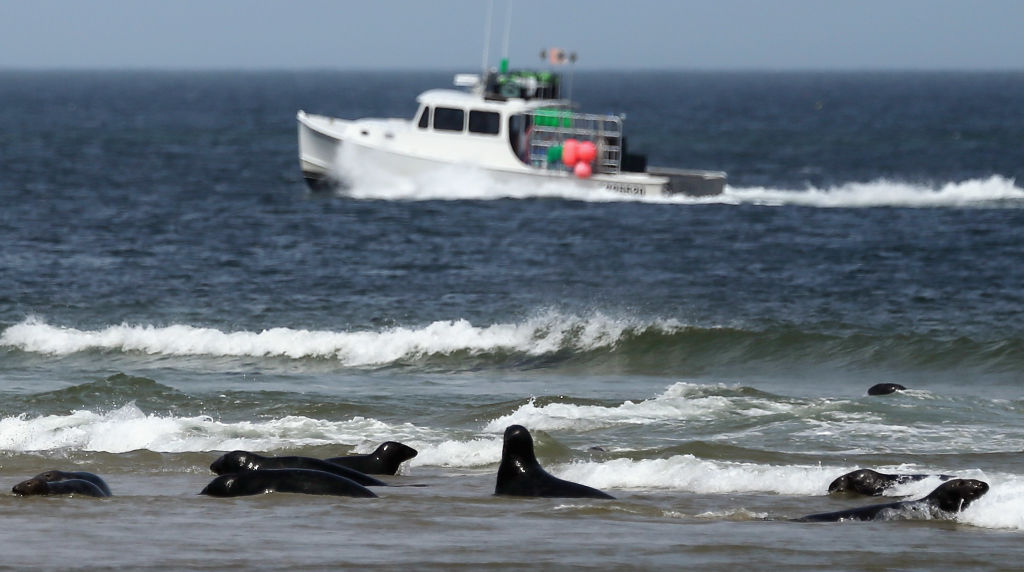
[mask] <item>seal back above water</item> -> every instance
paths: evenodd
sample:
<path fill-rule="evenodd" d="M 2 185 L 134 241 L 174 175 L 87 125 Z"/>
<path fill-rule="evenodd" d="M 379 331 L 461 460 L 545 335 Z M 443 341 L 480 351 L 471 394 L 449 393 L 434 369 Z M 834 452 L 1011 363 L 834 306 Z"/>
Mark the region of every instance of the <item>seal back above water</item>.
<path fill-rule="evenodd" d="M 871 496 L 883 495 L 884 491 L 895 486 L 918 481 L 934 476 L 943 480 L 948 480 L 954 477 L 946 475 L 910 474 L 888 474 L 869 469 L 859 469 L 843 475 L 837 478 L 830 483 L 828 490 L 829 494 L 844 493 L 853 493 Z"/>
<path fill-rule="evenodd" d="M 95 474 L 89 472 L 79 471 L 62 471 L 53 469 L 36 475 L 34 478 L 43 480 L 49 482 L 63 481 L 73 479 L 79 479 L 88 481 L 94 484 L 107 496 L 111 496 L 112 492 L 107 484 L 102 478 Z"/>
<path fill-rule="evenodd" d="M 93 497 L 106 497 L 110 496 L 93 483 L 83 479 L 68 479 L 56 481 L 48 481 L 35 477 L 15 484 L 11 491 L 19 496 L 67 495 L 81 495 Z"/>
<path fill-rule="evenodd" d="M 886 395 L 894 393 L 898 391 L 904 391 L 908 388 L 902 385 L 894 383 L 880 383 L 875 385 L 874 385 L 867 390 L 867 395 Z"/>
<path fill-rule="evenodd" d="M 267 457 L 246 451 L 237 450 L 232 452 L 224 454 L 210 465 L 210 469 L 218 475 L 263 469 L 306 469 L 323 471 L 345 477 L 363 486 L 388 486 L 384 482 L 359 471 L 320 459 L 296 456 Z"/>
<path fill-rule="evenodd" d="M 318 470 L 289 468 L 291 469 L 262 469 L 224 474 L 214 478 L 199 494 L 217 497 L 230 497 L 256 495 L 273 492 L 279 492 L 371 498 L 378 496 L 365 487 L 343 476 Z"/>

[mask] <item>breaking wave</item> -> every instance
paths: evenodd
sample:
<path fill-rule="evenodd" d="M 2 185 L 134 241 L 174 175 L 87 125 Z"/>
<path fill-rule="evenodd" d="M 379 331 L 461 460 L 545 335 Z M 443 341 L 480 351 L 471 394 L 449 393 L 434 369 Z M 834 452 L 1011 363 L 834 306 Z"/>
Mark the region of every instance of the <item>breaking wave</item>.
<path fill-rule="evenodd" d="M 1024 367 L 1024 339 L 975 340 L 965 337 L 932 337 L 927 334 L 886 333 L 851 335 L 799 329 L 787 326 L 764 330 L 738 327 L 690 325 L 674 319 L 615 316 L 597 312 L 582 316 L 551 310 L 514 322 L 475 325 L 465 319 L 443 320 L 419 326 L 344 331 L 300 329 L 278 327 L 255 331 L 232 331 L 181 324 L 164 326 L 123 324 L 88 330 L 50 324 L 38 318 L 29 318 L 0 332 L 0 347 L 58 357 L 83 352 L 114 352 L 161 356 L 238 357 L 332 360 L 345 367 L 430 366 L 459 369 L 463 368 L 548 365 L 567 362 L 596 364 L 623 370 L 644 371 L 677 367 L 687 370 L 725 365 L 778 363 L 787 367 L 824 363 L 834 367 L 890 367 L 932 370 L 968 368 L 989 372 L 1015 372 Z"/>
<path fill-rule="evenodd" d="M 0 346 L 11 346 L 23 351 L 57 355 L 96 350 L 184 356 L 237 356 L 335 359 L 348 366 L 376 366 L 433 355 L 470 354 L 510 352 L 528 355 L 541 355 L 566 350 L 584 351 L 613 346 L 625 337 L 649 330 L 672 332 L 684 327 L 674 320 L 647 322 L 631 319 L 617 319 L 600 314 L 584 317 L 547 313 L 522 322 L 475 326 L 465 319 L 438 321 L 419 328 L 395 327 L 377 331 L 321 331 L 278 327 L 255 332 L 247 331 L 226 332 L 218 329 L 181 325 L 160 326 L 123 324 L 96 330 L 85 330 L 48 324 L 32 317 L 0 333 Z"/>

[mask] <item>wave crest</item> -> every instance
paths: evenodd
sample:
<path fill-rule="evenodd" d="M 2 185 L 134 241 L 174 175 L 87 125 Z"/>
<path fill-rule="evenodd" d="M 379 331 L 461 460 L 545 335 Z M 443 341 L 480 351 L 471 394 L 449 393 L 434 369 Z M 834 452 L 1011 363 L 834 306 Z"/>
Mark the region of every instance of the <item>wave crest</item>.
<path fill-rule="evenodd" d="M 0 345 L 9 346 L 28 352 L 59 355 L 98 350 L 181 356 L 232 356 L 336 359 L 346 366 L 376 366 L 435 355 L 502 353 L 510 352 L 532 356 L 545 355 L 563 350 L 586 351 L 614 345 L 630 332 L 652 328 L 672 330 L 682 326 L 673 322 L 647 323 L 632 319 L 617 319 L 598 314 L 587 317 L 567 316 L 551 312 L 522 322 L 475 326 L 465 319 L 434 322 L 420 328 L 395 327 L 379 331 L 320 331 L 279 327 L 256 332 L 225 332 L 217 329 L 180 325 L 159 327 L 122 324 L 92 331 L 51 325 L 33 318 L 10 327 L 0 335 Z"/>

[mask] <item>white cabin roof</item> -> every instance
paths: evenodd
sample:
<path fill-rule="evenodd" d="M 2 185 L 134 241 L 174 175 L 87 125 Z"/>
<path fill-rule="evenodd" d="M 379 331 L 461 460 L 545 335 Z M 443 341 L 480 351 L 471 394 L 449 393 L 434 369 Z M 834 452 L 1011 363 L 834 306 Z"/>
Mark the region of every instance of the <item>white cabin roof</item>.
<path fill-rule="evenodd" d="M 548 100 L 536 99 L 526 100 L 518 98 L 510 98 L 506 100 L 499 100 L 485 99 L 478 93 L 449 89 L 432 89 L 421 93 L 416 99 L 421 105 L 438 106 L 449 106 L 453 107 L 495 111 L 503 111 L 507 113 L 513 113 L 533 110 L 539 108 L 562 107 L 571 107 L 571 102 L 567 100 Z"/>

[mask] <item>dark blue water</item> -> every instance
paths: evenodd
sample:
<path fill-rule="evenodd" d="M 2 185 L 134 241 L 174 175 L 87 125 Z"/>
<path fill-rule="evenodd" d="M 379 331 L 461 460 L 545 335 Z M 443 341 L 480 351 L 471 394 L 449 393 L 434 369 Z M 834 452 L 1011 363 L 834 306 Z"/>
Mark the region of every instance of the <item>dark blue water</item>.
<path fill-rule="evenodd" d="M 830 559 L 805 543 L 799 526 L 757 522 L 829 509 L 823 486 L 838 473 L 862 465 L 964 474 L 993 482 L 992 504 L 979 506 L 957 533 L 992 559 L 967 563 L 1014 562 L 1010 543 L 1024 526 L 1024 468 L 1014 455 L 1024 446 L 1021 391 L 1024 350 L 1024 74 L 843 73 L 679 73 L 577 74 L 572 94 L 590 112 L 625 112 L 631 150 L 646 152 L 654 164 L 728 171 L 729 185 L 723 197 L 664 201 L 550 196 L 454 175 L 422 194 L 379 188 L 360 197 L 308 192 L 297 167 L 296 110 L 343 117 L 412 116 L 419 91 L 450 84 L 450 73 L 1 72 L 0 82 L 0 325 L 0 475 L 14 482 L 55 465 L 82 465 L 113 476 L 136 515 L 127 528 L 155 527 L 140 507 L 164 502 L 168 535 L 180 534 L 221 507 L 173 500 L 201 488 L 215 452 L 235 448 L 331 456 L 335 446 L 363 449 L 395 437 L 421 449 L 411 469 L 443 494 L 397 492 L 409 513 L 362 514 L 361 524 L 413 539 L 430 557 L 400 559 L 381 546 L 344 545 L 373 564 L 475 565 L 514 562 L 520 542 L 481 552 L 476 534 L 497 522 L 534 529 L 537 543 L 570 525 L 593 537 L 623 536 L 612 552 L 639 545 L 635 564 L 739 566 L 776 542 L 796 542 L 789 564 L 818 566 L 849 562 L 870 540 Z M 524 508 L 489 497 L 503 427 L 511 422 L 539 431 L 551 466 L 627 499 L 613 508 Z M 558 544 L 547 561 L 596 566 L 626 563 L 591 546 Z M 284 551 L 308 567 L 344 565 L 307 529 L 309 550 Z M 903 383 L 916 391 L 898 401 L 865 401 L 864 390 L 878 381 Z M 331 515 L 276 500 L 260 509 L 328 526 Z M 255 565 L 220 554 L 198 528 L 189 538 L 222 565 Z M 947 532 L 940 527 L 885 529 L 923 543 Z M 111 504 L 77 516 L 92 526 L 124 513 Z M 179 546 L 156 545 L 125 566 L 179 554 Z M 928 568 L 948 560 L 900 551 L 903 566 Z M 25 515 L 24 499 L 2 498 L 0 514 Z M 464 542 L 435 536 L 448 525 L 464 533 Z M 30 538 L 11 562 L 32 563 Z M 694 544 L 673 549 L 680 525 Z M 179 556 L 166 560 L 168 567 L 199 567 Z M 606 459 L 585 452 L 596 443 L 611 451 Z M 70 554 L 55 554 L 50 567 L 75 562 Z M 849 541 L 849 532 L 834 531 L 829 542 Z M 227 546 L 252 545 L 240 536 L 225 540 Z"/>

